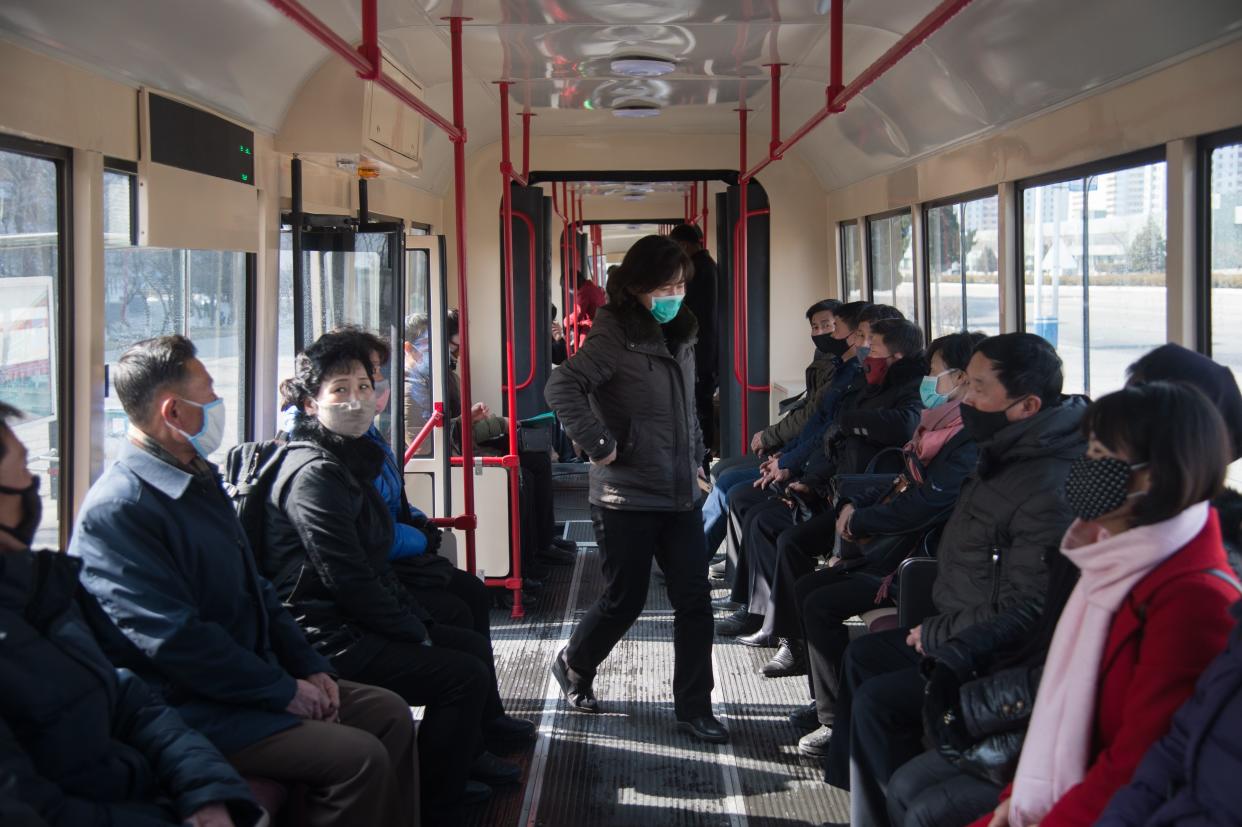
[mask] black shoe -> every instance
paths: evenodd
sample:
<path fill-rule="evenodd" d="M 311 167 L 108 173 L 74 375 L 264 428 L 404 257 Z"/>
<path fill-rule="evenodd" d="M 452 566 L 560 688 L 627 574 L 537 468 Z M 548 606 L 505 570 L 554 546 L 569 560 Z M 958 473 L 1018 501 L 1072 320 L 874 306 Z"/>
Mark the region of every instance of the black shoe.
<path fill-rule="evenodd" d="M 725 726 L 713 716 L 709 714 L 686 721 L 679 720 L 676 727 L 681 731 L 686 732 L 703 741 L 713 743 L 727 743 L 729 739 L 729 732 Z"/>
<path fill-rule="evenodd" d="M 773 657 L 761 670 L 764 675 L 771 678 L 803 675 L 808 672 L 805 655 L 805 646 L 801 640 L 780 638 L 778 651 Z"/>
<path fill-rule="evenodd" d="M 832 728 L 821 725 L 815 730 L 803 736 L 798 743 L 798 749 L 801 754 L 814 757 L 823 757 L 827 755 L 833 732 Z"/>
<path fill-rule="evenodd" d="M 760 629 L 752 633 L 738 636 L 737 641 L 742 644 L 750 647 L 759 648 L 772 648 L 778 645 L 778 638 L 768 633 L 764 632 Z"/>
<path fill-rule="evenodd" d="M 492 798 L 493 792 L 490 786 L 480 781 L 469 779 L 466 783 L 462 796 L 459 800 L 462 805 L 475 805 L 487 802 Z"/>
<path fill-rule="evenodd" d="M 576 542 L 562 537 L 554 537 L 552 540 L 552 545 L 557 547 L 557 548 L 570 553 L 576 555 L 578 551 L 578 546 Z"/>
<path fill-rule="evenodd" d="M 763 616 L 749 614 L 746 606 L 742 606 L 726 619 L 715 623 L 715 632 L 719 635 L 729 637 L 752 633 L 757 631 L 761 628 L 763 621 Z"/>
<path fill-rule="evenodd" d="M 573 682 L 568 673 L 568 665 L 565 659 L 565 652 L 563 648 L 556 656 L 550 670 L 560 686 L 563 695 L 568 704 L 573 708 L 581 711 L 593 713 L 599 712 L 599 703 L 593 692 L 590 682 Z"/>
<path fill-rule="evenodd" d="M 536 725 L 531 721 L 510 716 L 506 714 L 484 723 L 483 730 L 485 739 L 490 742 L 496 742 L 506 745 L 524 745 L 534 740 L 537 732 Z"/>
<path fill-rule="evenodd" d="M 521 775 L 521 768 L 517 765 L 499 758 L 493 754 L 485 751 L 476 758 L 470 768 L 470 777 L 491 786 L 516 783 L 520 781 Z"/>
<path fill-rule="evenodd" d="M 799 707 L 788 715 L 788 720 L 795 726 L 800 729 L 808 731 L 813 731 L 821 726 L 818 716 L 817 704 L 812 702 L 808 705 Z"/>
<path fill-rule="evenodd" d="M 533 577 L 524 575 L 522 579 L 522 588 L 524 592 L 537 593 L 541 591 L 544 587 L 545 583 L 543 579 Z"/>
<path fill-rule="evenodd" d="M 714 609 L 728 610 L 732 612 L 742 607 L 742 604 L 735 601 L 729 596 L 718 598 L 712 600 L 712 605 Z"/>
<path fill-rule="evenodd" d="M 542 563 L 552 566 L 559 566 L 572 565 L 576 558 L 576 554 L 560 548 L 553 545 L 551 545 L 537 552 L 537 559 Z"/>

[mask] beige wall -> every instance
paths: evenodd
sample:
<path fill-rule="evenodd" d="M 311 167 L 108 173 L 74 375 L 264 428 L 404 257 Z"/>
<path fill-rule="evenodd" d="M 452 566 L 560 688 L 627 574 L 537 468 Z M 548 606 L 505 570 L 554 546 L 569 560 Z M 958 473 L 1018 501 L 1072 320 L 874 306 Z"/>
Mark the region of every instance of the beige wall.
<path fill-rule="evenodd" d="M 824 193 L 810 169 L 793 154 L 766 170 L 760 179 L 768 193 L 772 208 L 771 264 L 771 376 L 800 375 L 810 350 L 805 327 L 800 323 L 805 306 L 833 292 L 825 264 L 829 252 L 823 228 L 826 220 Z M 473 397 L 499 410 L 501 380 L 498 335 L 501 317 L 499 278 L 498 211 L 501 194 L 498 143 L 473 149 L 467 160 L 468 212 L 467 225 L 471 339 L 474 345 Z M 737 167 L 737 136 L 644 134 L 612 137 L 536 137 L 531 145 L 532 170 L 625 169 L 720 169 Z M 645 202 L 619 202 L 596 213 L 593 203 L 585 207 L 585 217 L 627 217 L 623 210 L 633 207 L 635 218 L 651 214 Z M 456 305 L 456 255 L 451 226 L 446 225 L 449 238 L 450 301 Z M 451 192 L 445 210 L 450 217 L 453 209 Z M 562 229 L 554 222 L 554 234 Z M 715 249 L 714 237 L 708 243 Z"/>

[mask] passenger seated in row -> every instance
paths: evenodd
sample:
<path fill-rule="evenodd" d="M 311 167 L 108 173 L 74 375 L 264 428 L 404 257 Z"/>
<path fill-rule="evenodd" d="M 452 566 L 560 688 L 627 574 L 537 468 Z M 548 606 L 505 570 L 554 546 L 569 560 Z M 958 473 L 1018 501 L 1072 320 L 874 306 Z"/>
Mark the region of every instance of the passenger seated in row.
<path fill-rule="evenodd" d="M 1055 625 L 1015 778 L 993 815 L 977 819 L 976 827 L 1095 825 L 1111 797 L 1130 780 L 1145 752 L 1167 731 L 1175 710 L 1190 697 L 1197 679 L 1225 645 L 1232 625 L 1228 607 L 1238 599 L 1239 587 L 1228 573 L 1217 517 L 1207 501 L 1220 492 L 1231 450 L 1220 414 L 1199 391 L 1185 384 L 1154 382 L 1109 394 L 1090 406 L 1081 431 L 1090 438 L 1087 454 L 1075 463 L 1066 482 L 1066 496 L 1076 518 L 1061 543 L 1061 552 L 1081 573 Z"/>
<path fill-rule="evenodd" d="M 835 300 L 823 300 L 811 306 L 806 312 L 815 349 L 813 359 L 805 370 L 806 389 L 777 422 L 754 434 L 750 446 L 751 454 L 720 460 L 712 466 L 713 488 L 706 499 L 703 508 L 704 533 L 708 548 L 714 555 L 725 537 L 727 513 L 727 493 L 735 484 L 752 482 L 759 477 L 758 467 L 763 454 L 777 453 L 789 441 L 798 435 L 828 388 L 840 357 L 848 347 L 845 340 L 856 324 L 856 318 L 842 313 L 841 324 L 837 323 L 837 313 L 843 305 Z"/>
<path fill-rule="evenodd" d="M 205 827 L 257 824 L 263 815 L 244 780 L 211 743 L 191 727 L 132 671 L 115 668 L 105 651 L 139 661 L 143 659 L 78 582 L 81 561 L 54 551 L 33 551 L 30 547 L 41 518 L 40 480 L 27 469 L 27 452 L 11 428 L 21 414 L 0 402 L 0 687 L 0 797 L 10 797 L 28 809 L 28 815 L 54 827 L 115 824 L 142 827 L 184 824 Z M 0 806 L 4 824 L 22 823 Z"/>
<path fill-rule="evenodd" d="M 1013 775 L 1054 628 L 1066 601 L 1078 580 L 1079 569 L 1058 551 L 1048 555 L 1049 583 L 1047 598 L 1031 604 L 1014 606 L 997 617 L 961 631 L 939 649 L 935 660 L 923 663 L 931 679 L 923 711 L 930 738 L 942 747 L 911 761 L 893 777 L 888 804 L 896 824 L 965 825 L 986 808 Z M 1165 345 L 1147 354 L 1129 368 L 1129 385 L 1164 379 L 1186 380 L 1206 394 L 1224 418 L 1230 437 L 1231 458 L 1242 458 L 1242 396 L 1230 371 L 1203 356 L 1176 345 Z M 961 722 L 960 704 L 968 697 L 975 721 L 1005 721 L 1002 729 L 987 726 L 988 735 L 974 735 L 962 724 L 950 729 L 939 724 L 948 710 Z M 1227 503 L 1220 510 L 1223 526 L 1236 541 L 1239 518 L 1223 519 L 1232 510 Z M 962 688 L 963 675 L 972 679 Z"/>
<path fill-rule="evenodd" d="M 432 820 L 443 818 L 458 802 L 486 800 L 491 790 L 482 782 L 503 783 L 517 781 L 519 769 L 484 750 L 484 733 L 504 738 L 516 734 L 528 741 L 534 727 L 505 716 L 496 685 L 492 655 L 487 639 L 471 629 L 437 623 L 397 579 L 388 558 L 394 542 L 394 521 L 373 482 L 384 471 L 385 451 L 366 435 L 375 415 L 371 360 L 375 349 L 352 332 L 323 335 L 295 359 L 295 376 L 281 384 L 285 403 L 304 412 L 294 423 L 288 450 L 268 492 L 262 547 L 256 549 L 261 566 L 314 645 L 343 676 L 392 689 L 410 704 L 428 706 L 419 733 L 425 815 Z M 479 780 L 467 785 L 468 774 Z"/>
<path fill-rule="evenodd" d="M 803 674 L 804 650 L 794 591 L 797 579 L 813 571 L 820 557 L 831 554 L 836 518 L 832 503 L 838 496 L 836 474 L 861 474 L 880 451 L 905 445 L 914 434 L 923 405 L 919 389 L 927 370 L 923 332 L 916 324 L 902 319 L 887 319 L 871 324 L 872 346 L 864 368 L 866 382 L 857 395 L 846 396 L 826 449 L 823 481 L 811 486 L 801 481 L 789 487 L 800 498 L 794 502 L 775 498 L 753 508 L 747 516 L 743 549 L 747 570 L 739 572 L 734 585 L 745 582 L 748 593 L 747 605 L 752 621 L 763 625 L 755 632 L 737 637 L 739 642 L 753 647 L 780 644 L 780 650 L 765 668 L 765 675 Z M 778 557 L 785 561 L 785 569 L 777 568 Z"/>
<path fill-rule="evenodd" d="M 84 499 L 69 550 L 83 561 L 82 582 L 131 641 L 150 659 L 139 673 L 220 750 L 241 773 L 306 787 L 307 824 L 413 824 L 418 806 L 413 723 L 408 704 L 387 690 L 337 679 L 332 664 L 312 648 L 267 581 L 258 574 L 246 535 L 208 457 L 220 444 L 225 422 L 225 408 L 191 342 L 182 336 L 164 336 L 134 344 L 112 367 L 113 386 L 131 423 L 128 441 Z"/>
<path fill-rule="evenodd" d="M 962 487 L 958 501 L 938 543 L 938 574 L 932 594 L 936 612 L 914 628 L 875 632 L 851 642 L 846 650 L 828 757 L 827 780 L 831 785 L 851 790 L 851 815 L 855 825 L 882 824 L 886 811 L 884 791 L 893 772 L 921 751 L 921 713 L 924 684 L 918 669 L 922 654 L 932 654 L 958 631 L 1016 605 L 1031 603 L 1045 593 L 1047 578 L 1045 556 L 1058 545 L 1072 518 L 1064 493 L 1064 479 L 1086 446 L 1078 428 L 1087 403 L 1080 397 L 1063 397 L 1061 361 L 1050 344 L 1032 333 L 1011 333 L 987 338 L 978 345 L 967 369 L 968 383 L 961 410 L 964 428 L 979 444 L 978 466 Z"/>
<path fill-rule="evenodd" d="M 813 730 L 800 740 L 799 749 L 805 755 L 824 756 L 832 736 L 842 659 L 850 638 L 845 620 L 874 608 L 895 606 L 892 578 L 901 560 L 916 549 L 925 532 L 946 519 L 953 508 L 964 480 L 976 468 L 978 445 L 962 424 L 961 401 L 967 389 L 967 368 L 975 347 L 985 337 L 979 333 L 956 333 L 934 340 L 928 349 L 930 368 L 919 389 L 925 407 L 912 440 L 903 448 L 904 470 L 894 483 L 866 488 L 842 500 L 833 530 L 841 539 L 840 553 L 827 567 L 796 580 L 794 600 L 798 609 L 792 620 L 801 626 L 791 629 L 778 626 L 776 631 L 806 639 L 812 703 L 790 716 L 800 727 Z M 815 534 L 803 530 L 811 523 L 787 531 L 778 541 L 780 575 L 806 556 L 807 550 L 832 548 L 822 525 Z"/>

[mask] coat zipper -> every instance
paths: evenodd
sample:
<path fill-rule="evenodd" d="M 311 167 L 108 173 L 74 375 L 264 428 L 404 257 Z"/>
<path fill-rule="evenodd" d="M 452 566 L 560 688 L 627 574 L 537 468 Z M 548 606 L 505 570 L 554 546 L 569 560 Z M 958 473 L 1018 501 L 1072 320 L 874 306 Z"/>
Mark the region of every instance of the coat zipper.
<path fill-rule="evenodd" d="M 999 612 L 999 599 L 1001 567 L 1001 556 L 999 546 L 993 545 L 991 549 L 991 554 L 993 573 L 993 583 L 991 601 L 994 612 Z"/>

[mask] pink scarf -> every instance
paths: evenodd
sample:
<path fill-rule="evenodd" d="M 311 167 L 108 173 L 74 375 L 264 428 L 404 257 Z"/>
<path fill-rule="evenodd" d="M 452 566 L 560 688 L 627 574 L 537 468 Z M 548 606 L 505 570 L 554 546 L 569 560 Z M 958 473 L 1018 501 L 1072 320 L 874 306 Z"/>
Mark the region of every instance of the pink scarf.
<path fill-rule="evenodd" d="M 1014 827 L 1029 827 L 1040 821 L 1064 794 L 1085 777 L 1094 730 L 1095 706 L 1101 663 L 1114 615 L 1129 593 L 1145 576 L 1192 541 L 1201 532 L 1209 517 L 1208 503 L 1202 502 L 1161 523 L 1134 528 L 1113 536 L 1091 523 L 1075 520 L 1062 541 L 1061 552 L 1081 569 L 1081 576 L 1060 617 L 1051 644 L 1013 786 L 1009 823 Z"/>
<path fill-rule="evenodd" d="M 925 468 L 939 452 L 963 427 L 960 411 L 961 401 L 951 401 L 930 409 L 925 409 L 911 441 L 903 449 L 906 456 L 915 455 L 920 463 L 909 462 L 908 467 L 913 481 L 917 486 L 923 483 L 920 465 Z"/>

